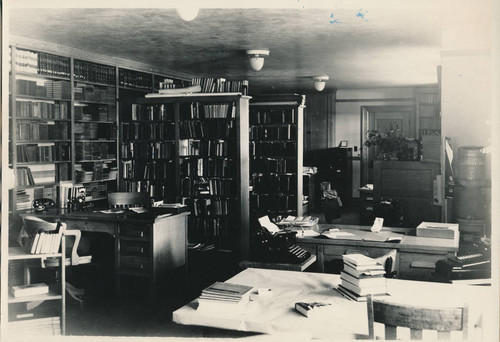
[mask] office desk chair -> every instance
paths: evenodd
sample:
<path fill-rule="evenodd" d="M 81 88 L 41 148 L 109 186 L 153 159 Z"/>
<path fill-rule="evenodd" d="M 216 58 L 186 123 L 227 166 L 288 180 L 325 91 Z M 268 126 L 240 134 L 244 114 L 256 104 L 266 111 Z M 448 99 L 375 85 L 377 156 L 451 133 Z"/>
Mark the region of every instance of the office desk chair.
<path fill-rule="evenodd" d="M 369 331 L 369 339 L 375 339 L 374 328 L 374 322 L 385 324 L 385 339 L 390 340 L 395 340 L 397 326 L 410 328 L 410 335 L 412 340 L 422 340 L 422 330 L 437 330 L 438 339 L 450 339 L 450 331 L 462 331 L 463 339 L 467 340 L 468 309 L 467 305 L 460 307 L 444 307 L 442 308 L 418 306 L 414 305 L 390 303 L 380 299 L 373 299 L 373 295 L 369 295 L 367 299 L 367 304 Z"/>
<path fill-rule="evenodd" d="M 64 259 L 65 267 L 74 266 L 91 263 L 92 257 L 91 255 L 81 256 L 78 255 L 78 247 L 81 237 L 81 232 L 78 230 L 70 230 L 66 229 L 66 224 L 61 222 L 51 223 L 34 216 L 24 216 L 22 217 L 24 228 L 29 236 L 32 236 L 40 231 L 51 231 L 59 229 L 62 229 L 63 237 L 66 238 L 70 236 L 74 237 L 73 244 L 69 243 L 66 243 L 67 248 L 66 255 L 69 256 Z M 70 296 L 80 303 L 80 307 L 84 304 L 81 298 L 85 292 L 83 289 L 79 289 L 67 282 L 66 283 L 65 288 Z M 60 268 L 60 258 L 52 257 L 41 259 L 41 268 L 52 269 L 56 270 Z M 26 276 L 26 281 L 30 284 L 30 273 L 27 269 Z"/>
<path fill-rule="evenodd" d="M 145 193 L 135 192 L 116 192 L 108 194 L 108 203 L 110 208 L 117 209 L 125 209 L 137 207 L 149 208 L 151 205 L 151 200 L 149 194 Z"/>

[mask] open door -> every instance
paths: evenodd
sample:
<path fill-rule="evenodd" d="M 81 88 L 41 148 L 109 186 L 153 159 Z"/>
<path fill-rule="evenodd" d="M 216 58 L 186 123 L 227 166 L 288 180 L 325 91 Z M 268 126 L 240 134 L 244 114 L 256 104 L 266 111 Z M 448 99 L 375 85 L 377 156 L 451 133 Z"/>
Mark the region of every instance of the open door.
<path fill-rule="evenodd" d="M 376 130 L 383 133 L 391 127 L 398 127 L 402 135 L 407 138 L 414 138 L 416 133 L 416 111 L 414 106 L 362 106 L 361 112 L 361 175 L 360 185 L 363 186 L 368 183 L 373 184 L 373 161 L 376 157 L 378 153 L 378 146 L 366 147 L 364 144 L 367 139 L 367 132 L 370 130 Z"/>

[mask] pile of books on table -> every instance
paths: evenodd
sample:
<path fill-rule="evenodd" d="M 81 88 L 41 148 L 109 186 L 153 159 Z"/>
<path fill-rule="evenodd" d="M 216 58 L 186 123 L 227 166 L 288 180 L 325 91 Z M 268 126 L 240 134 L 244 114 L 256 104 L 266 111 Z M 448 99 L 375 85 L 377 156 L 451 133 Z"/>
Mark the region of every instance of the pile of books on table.
<path fill-rule="evenodd" d="M 367 296 L 371 294 L 375 296 L 387 295 L 387 288 L 384 267 L 374 259 L 361 254 L 347 254 L 343 256 L 344 267 L 341 273 L 341 283 L 336 289 L 348 298 L 358 301 L 366 301 Z"/>
<path fill-rule="evenodd" d="M 203 290 L 198 300 L 198 306 L 197 310 L 214 312 L 215 311 L 225 311 L 229 313 L 238 313 L 244 311 L 250 299 L 250 294 L 253 288 L 250 286 L 236 284 L 221 282 L 216 282 Z"/>

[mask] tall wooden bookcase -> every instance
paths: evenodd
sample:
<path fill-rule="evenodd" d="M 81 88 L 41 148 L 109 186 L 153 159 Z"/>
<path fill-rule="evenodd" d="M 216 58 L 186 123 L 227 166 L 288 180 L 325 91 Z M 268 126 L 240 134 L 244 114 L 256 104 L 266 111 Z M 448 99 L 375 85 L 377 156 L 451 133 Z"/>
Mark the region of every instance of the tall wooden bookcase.
<path fill-rule="evenodd" d="M 279 216 L 303 216 L 303 179 L 302 175 L 303 163 L 303 113 L 305 97 L 301 95 L 268 95 L 270 96 L 254 97 L 250 105 L 250 162 L 251 182 L 253 189 L 251 196 L 251 206 L 252 221 L 254 224 L 257 218 L 266 215 L 273 219 Z"/>
<path fill-rule="evenodd" d="M 188 237 L 190 243 L 215 244 L 216 248 L 238 251 L 243 256 L 248 255 L 249 189 L 248 133 L 248 119 L 249 97 L 236 93 L 202 93 L 182 96 L 164 96 L 129 100 L 121 103 L 121 153 L 123 157 L 120 172 L 121 178 L 120 189 L 124 191 L 148 191 L 155 200 L 179 201 L 187 203 L 192 214 L 189 219 Z"/>

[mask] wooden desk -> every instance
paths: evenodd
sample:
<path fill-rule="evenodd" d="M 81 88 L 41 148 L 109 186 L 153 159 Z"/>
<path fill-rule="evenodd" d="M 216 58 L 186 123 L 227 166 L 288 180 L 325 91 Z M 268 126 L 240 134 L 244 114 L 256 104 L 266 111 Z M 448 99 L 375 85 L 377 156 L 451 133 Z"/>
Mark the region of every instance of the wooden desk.
<path fill-rule="evenodd" d="M 316 255 L 312 254 L 308 259 L 307 259 L 301 263 L 294 264 L 290 263 L 278 263 L 264 262 L 244 260 L 239 263 L 240 268 L 256 268 L 273 269 L 282 270 L 299 271 L 303 271 L 313 264 L 317 259 Z"/>
<path fill-rule="evenodd" d="M 384 241 L 389 237 L 408 232 L 412 229 L 400 228 L 385 228 L 379 233 L 372 233 L 369 226 L 330 224 L 320 224 L 313 229 L 318 232 L 322 232 L 331 228 L 338 228 L 353 235 L 334 239 L 325 239 L 313 237 L 303 237 L 297 233 L 297 244 L 303 248 L 317 255 L 318 261 L 318 270 L 323 273 L 325 262 L 342 258 L 345 253 L 363 253 L 375 258 L 383 255 L 395 249 L 399 252 L 396 262 L 397 277 L 404 279 L 431 280 L 435 261 L 456 255 L 459 245 L 458 236 L 455 240 L 447 239 L 418 237 L 409 235 L 404 235 L 401 242 L 397 243 Z"/>
<path fill-rule="evenodd" d="M 284 333 L 308 333 L 311 338 L 322 338 L 330 342 L 334 336 L 337 341 L 365 337 L 368 333 L 368 325 L 366 303 L 347 300 L 334 289 L 340 282 L 340 275 L 248 268 L 226 282 L 252 286 L 256 288 L 271 288 L 270 295 L 259 295 L 254 292 L 244 313 L 240 315 L 228 312 L 208 312 L 197 311 L 197 300 L 194 300 L 173 313 L 173 321 L 179 324 L 201 326 L 278 335 Z M 463 305 L 465 301 L 469 306 L 469 336 L 472 342 L 481 340 L 481 334 L 495 327 L 498 318 L 498 309 L 491 305 L 491 299 L 493 295 L 493 288 L 488 286 L 464 286 L 449 284 L 391 279 L 387 279 L 388 290 L 391 295 L 388 300 L 399 302 L 417 302 L 423 305 L 430 304 L 441 306 Z M 335 307 L 324 318 L 314 319 L 307 318 L 293 310 L 296 301 L 330 301 Z M 383 336 L 384 327 L 380 323 L 375 330 L 376 335 Z M 424 338 L 432 338 L 433 331 L 424 331 Z M 410 339 L 408 330 L 405 338 L 403 330 L 403 339 Z M 457 337 L 452 334 L 452 340 Z"/>
<path fill-rule="evenodd" d="M 120 295 L 121 275 L 149 278 L 150 291 L 155 292 L 158 280 L 165 277 L 169 271 L 182 267 L 187 267 L 187 222 L 188 212 L 167 216 L 155 216 L 147 213 L 139 214 L 128 212 L 121 214 L 107 214 L 96 211 L 92 212 L 70 212 L 63 210 L 50 210 L 39 215 L 43 219 L 54 220 L 59 219 L 67 224 L 67 229 L 77 229 L 83 232 L 97 232 L 110 234 L 115 238 L 114 269 L 115 287 L 116 293 Z"/>

